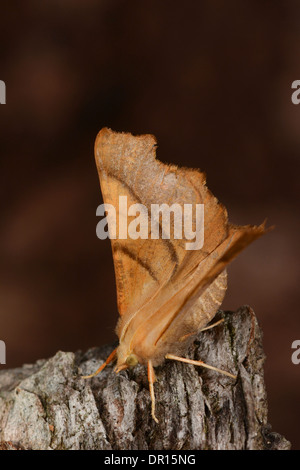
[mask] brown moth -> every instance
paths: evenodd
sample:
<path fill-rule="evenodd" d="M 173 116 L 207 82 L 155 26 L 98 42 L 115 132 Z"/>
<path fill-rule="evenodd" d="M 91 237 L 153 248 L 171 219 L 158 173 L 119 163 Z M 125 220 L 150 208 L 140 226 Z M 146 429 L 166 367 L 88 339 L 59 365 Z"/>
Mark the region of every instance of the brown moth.
<path fill-rule="evenodd" d="M 104 202 L 117 208 L 117 221 L 119 195 L 127 196 L 128 204 L 142 204 L 150 210 L 152 204 L 193 204 L 204 204 L 204 244 L 200 250 L 186 250 L 184 237 L 177 240 L 172 232 L 170 239 L 119 238 L 111 239 L 116 279 L 119 319 L 116 330 L 119 340 L 119 345 L 97 371 L 86 378 L 94 376 L 113 360 L 118 360 L 114 371 L 118 372 L 139 363 L 148 367 L 149 386 L 152 403 L 152 416 L 156 422 L 154 389 L 155 375 L 154 368 L 168 359 L 178 360 L 210 368 L 234 377 L 231 373 L 182 357 L 197 334 L 212 320 L 223 300 L 227 286 L 226 265 L 242 250 L 266 231 L 264 226 L 236 226 L 229 223 L 226 210 L 207 188 L 204 174 L 198 170 L 163 164 L 156 159 L 156 138 L 151 135 L 134 136 L 128 133 L 118 133 L 104 127 L 98 134 L 95 145 L 95 156 Z"/>

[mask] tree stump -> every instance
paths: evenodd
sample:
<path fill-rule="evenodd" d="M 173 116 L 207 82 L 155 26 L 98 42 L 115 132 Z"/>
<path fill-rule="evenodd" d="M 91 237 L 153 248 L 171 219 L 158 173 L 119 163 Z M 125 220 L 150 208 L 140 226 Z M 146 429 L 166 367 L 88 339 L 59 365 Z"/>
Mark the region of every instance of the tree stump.
<path fill-rule="evenodd" d="M 202 361 L 238 375 L 236 380 L 204 368 L 176 362 L 168 361 L 156 369 L 157 380 L 155 384 L 156 406 L 159 425 L 151 417 L 151 407 L 146 368 L 139 365 L 131 370 L 116 374 L 110 364 L 96 378 L 83 380 L 80 375 L 92 373 L 107 357 L 116 345 L 94 348 L 84 353 L 58 352 L 54 357 L 15 369 L 0 371 L 0 449 L 84 449 L 129 450 L 145 449 L 159 450 L 236 449 L 290 449 L 290 443 L 283 437 L 272 431 L 267 419 L 267 400 L 263 374 L 263 365 L 265 358 L 262 346 L 262 334 L 252 309 L 246 305 L 235 312 L 218 312 L 216 319 L 224 317 L 224 322 L 209 330 L 200 333 L 189 350 L 188 357 Z"/>

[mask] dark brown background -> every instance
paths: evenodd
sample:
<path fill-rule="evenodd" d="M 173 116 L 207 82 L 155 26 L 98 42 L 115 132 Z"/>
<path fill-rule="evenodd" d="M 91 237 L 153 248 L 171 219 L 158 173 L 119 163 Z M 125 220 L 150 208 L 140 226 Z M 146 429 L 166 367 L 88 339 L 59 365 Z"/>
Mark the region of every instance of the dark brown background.
<path fill-rule="evenodd" d="M 231 221 L 237 223 L 259 223 L 266 217 L 277 229 L 247 249 L 230 267 L 230 284 L 224 307 L 233 310 L 246 302 L 254 308 L 264 331 L 264 344 L 267 357 L 265 369 L 270 409 L 270 421 L 275 429 L 292 441 L 294 448 L 300 448 L 298 432 L 300 409 L 300 367 L 291 363 L 291 342 L 300 338 L 299 302 L 299 235 L 300 107 L 291 103 L 291 83 L 300 77 L 299 49 L 300 33 L 300 3 L 295 1 L 230 0 L 175 1 L 75 0 L 32 0 L 1 6 L 1 77 L 7 85 L 7 104 L 0 108 L 1 163 L 0 296 L 0 338 L 6 342 L 8 368 L 53 355 L 58 349 L 74 351 L 113 341 L 117 316 L 114 277 L 110 243 L 96 239 L 96 207 L 102 202 L 93 154 L 94 137 L 104 125 L 116 130 L 155 134 L 158 140 L 158 156 L 162 161 L 201 168 L 207 172 L 209 187 L 228 208 Z"/>

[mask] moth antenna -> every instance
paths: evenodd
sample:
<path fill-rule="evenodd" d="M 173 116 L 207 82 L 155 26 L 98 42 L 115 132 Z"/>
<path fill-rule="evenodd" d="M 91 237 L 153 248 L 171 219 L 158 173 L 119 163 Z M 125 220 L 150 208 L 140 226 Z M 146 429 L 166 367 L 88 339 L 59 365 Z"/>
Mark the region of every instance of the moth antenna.
<path fill-rule="evenodd" d="M 151 413 L 152 417 L 155 421 L 157 423 L 159 422 L 156 416 L 155 415 L 155 402 L 154 385 L 153 385 L 156 380 L 154 369 L 151 360 L 148 360 L 148 374 L 149 388 L 151 400 Z"/>
<path fill-rule="evenodd" d="M 99 374 L 109 363 L 113 361 L 116 355 L 117 349 L 117 348 L 112 351 L 112 352 L 108 357 L 104 363 L 93 373 L 89 375 L 84 376 L 80 376 L 82 377 L 80 378 L 87 379 L 91 378 Z"/>
<path fill-rule="evenodd" d="M 201 361 L 198 361 L 181 357 L 171 354 L 167 354 L 164 358 L 169 359 L 186 363 L 210 369 L 232 378 L 236 380 L 237 376 L 232 374 L 228 372 L 209 365 Z"/>

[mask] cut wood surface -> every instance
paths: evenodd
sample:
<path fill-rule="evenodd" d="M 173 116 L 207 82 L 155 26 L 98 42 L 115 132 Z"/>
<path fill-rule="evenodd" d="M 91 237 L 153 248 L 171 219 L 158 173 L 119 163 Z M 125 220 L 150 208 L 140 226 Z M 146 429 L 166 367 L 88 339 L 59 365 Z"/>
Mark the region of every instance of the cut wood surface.
<path fill-rule="evenodd" d="M 91 449 L 126 450 L 149 449 L 153 450 L 242 449 L 290 449 L 290 444 L 284 437 L 272 431 L 267 414 L 267 400 L 263 370 L 265 357 L 262 346 L 262 334 L 252 309 L 246 305 L 235 312 L 218 312 L 216 319 L 224 318 L 224 322 L 209 330 L 200 333 L 189 350 L 188 357 L 202 361 L 237 375 L 237 380 L 207 369 L 173 361 L 167 361 L 156 369 L 157 381 L 154 386 L 159 424 L 155 423 L 151 416 L 151 405 L 146 368 L 139 365 L 133 369 L 115 374 L 112 365 L 107 366 L 96 378 L 85 380 L 80 376 L 93 372 L 107 357 L 116 345 L 90 349 L 87 353 L 57 352 L 53 358 L 39 360 L 34 364 L 0 372 L 0 449 Z"/>

